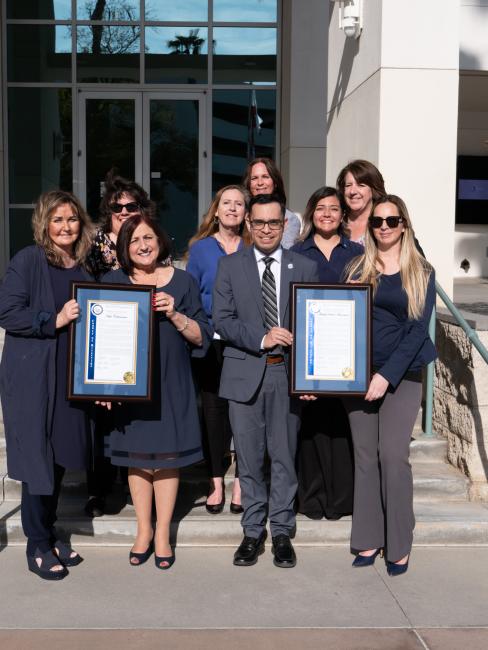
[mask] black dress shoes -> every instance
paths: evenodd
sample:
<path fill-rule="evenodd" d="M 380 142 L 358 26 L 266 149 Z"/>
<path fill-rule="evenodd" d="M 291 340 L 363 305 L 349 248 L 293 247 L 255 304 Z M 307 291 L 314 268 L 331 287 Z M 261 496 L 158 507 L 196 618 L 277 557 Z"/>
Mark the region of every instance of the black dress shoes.
<path fill-rule="evenodd" d="M 272 551 L 274 554 L 274 558 L 273 562 L 275 566 L 282 568 L 291 568 L 296 566 L 296 556 L 292 544 L 288 535 L 281 534 L 272 538 L 273 545 L 272 546 Z"/>
<path fill-rule="evenodd" d="M 256 564 L 259 555 L 264 552 L 264 544 L 266 536 L 265 532 L 258 538 L 244 536 L 243 540 L 234 555 L 233 564 L 237 566 L 251 566 Z"/>

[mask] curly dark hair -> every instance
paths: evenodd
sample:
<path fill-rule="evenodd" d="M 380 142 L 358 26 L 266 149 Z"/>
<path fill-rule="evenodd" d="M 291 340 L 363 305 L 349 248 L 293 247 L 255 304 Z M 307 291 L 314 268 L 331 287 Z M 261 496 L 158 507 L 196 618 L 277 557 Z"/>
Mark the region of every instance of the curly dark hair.
<path fill-rule="evenodd" d="M 105 191 L 99 207 L 100 223 L 103 232 L 107 233 L 111 231 L 112 223 L 112 213 L 110 205 L 120 199 L 124 193 L 130 195 L 139 206 L 142 212 L 150 218 L 154 218 L 156 213 L 156 207 L 154 202 L 150 200 L 148 194 L 138 183 L 126 179 L 116 173 L 116 170 L 112 169 L 107 173 L 104 184 L 105 186 Z"/>

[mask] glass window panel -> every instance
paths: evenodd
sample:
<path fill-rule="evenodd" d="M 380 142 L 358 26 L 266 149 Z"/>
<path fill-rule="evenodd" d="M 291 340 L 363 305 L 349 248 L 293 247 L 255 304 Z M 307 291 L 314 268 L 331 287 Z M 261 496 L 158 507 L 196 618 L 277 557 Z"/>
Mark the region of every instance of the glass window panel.
<path fill-rule="evenodd" d="M 244 2 L 241 0 L 213 0 L 213 18 L 214 22 L 220 21 L 225 22 L 277 22 L 277 0 L 247 0 Z"/>
<path fill-rule="evenodd" d="M 150 101 L 150 169 L 151 173 L 150 190 L 151 199 L 156 202 L 158 218 L 173 242 L 177 255 L 182 254 L 187 247 L 188 241 L 197 229 L 198 219 L 198 172 L 199 150 L 199 101 L 190 100 L 155 99 Z"/>
<path fill-rule="evenodd" d="M 86 100 L 86 171 L 87 193 L 87 209 L 92 218 L 97 219 L 103 184 L 107 172 L 115 166 L 123 177 L 131 179 L 135 178 L 135 100 L 129 98 L 125 99 L 115 98 L 94 98 Z"/>
<path fill-rule="evenodd" d="M 145 70 L 146 83 L 207 83 L 208 48 L 207 46 L 208 36 L 207 28 L 189 27 L 148 27 L 145 31 L 146 39 Z"/>
<path fill-rule="evenodd" d="M 127 21 L 137 21 L 140 17 L 140 0 L 78 0 L 77 5 L 77 19 L 82 20 Z"/>
<path fill-rule="evenodd" d="M 7 32 L 8 81 L 19 82 L 71 82 L 71 31 L 69 26 L 39 25 L 23 25 L 7 25 Z"/>
<path fill-rule="evenodd" d="M 213 29 L 213 47 L 214 83 L 276 83 L 276 67 L 277 63 L 276 50 L 277 30 L 273 28 L 238 28 L 218 27 Z"/>
<path fill-rule="evenodd" d="M 99 26 L 93 25 L 77 27 L 77 82 L 131 83 L 139 81 L 140 26 Z"/>
<path fill-rule="evenodd" d="M 34 243 L 33 233 L 31 223 L 33 209 L 27 209 L 13 208 L 9 210 L 9 230 L 10 252 L 10 257 L 12 257 L 23 248 Z"/>
<path fill-rule="evenodd" d="M 71 19 L 71 0 L 7 0 L 7 19 L 46 19 L 67 20 Z"/>
<path fill-rule="evenodd" d="M 10 88 L 8 92 L 9 164 L 9 203 L 34 203 L 41 192 L 56 188 L 71 191 L 72 187 L 72 124 L 71 89 Z"/>
<path fill-rule="evenodd" d="M 223 185 L 239 183 L 245 170 L 247 161 L 255 157 L 266 157 L 275 158 L 276 120 L 276 92 L 272 90 L 213 90 L 213 130 L 212 192 L 216 192 Z"/>
<path fill-rule="evenodd" d="M 146 21 L 162 21 L 166 22 L 173 21 L 189 21 L 206 22 L 208 19 L 208 0 L 186 0 L 182 1 L 168 0 L 146 0 L 145 5 L 145 17 Z"/>

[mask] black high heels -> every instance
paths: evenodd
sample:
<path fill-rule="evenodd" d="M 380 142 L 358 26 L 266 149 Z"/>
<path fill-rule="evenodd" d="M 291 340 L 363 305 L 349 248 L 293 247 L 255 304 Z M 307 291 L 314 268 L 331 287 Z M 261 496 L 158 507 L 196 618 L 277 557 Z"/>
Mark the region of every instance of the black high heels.
<path fill-rule="evenodd" d="M 218 514 L 222 512 L 225 504 L 225 484 L 223 479 L 222 481 L 222 498 L 220 502 L 216 504 L 210 504 L 206 503 L 205 506 L 207 511 L 211 514 Z"/>
<path fill-rule="evenodd" d="M 393 562 L 387 561 L 387 571 L 388 575 L 392 577 L 401 575 L 407 572 L 409 564 L 409 556 L 405 564 L 400 564 Z"/>
<path fill-rule="evenodd" d="M 351 565 L 356 568 L 360 568 L 369 566 L 373 565 L 377 556 L 383 557 L 383 548 L 378 548 L 372 555 L 366 556 L 358 554 Z"/>
<path fill-rule="evenodd" d="M 130 550 L 129 557 L 129 562 L 131 566 L 139 566 L 147 562 L 153 551 L 153 540 L 151 540 L 148 547 L 145 551 L 141 553 L 137 553 Z M 137 560 L 137 562 L 132 562 L 133 559 Z"/>

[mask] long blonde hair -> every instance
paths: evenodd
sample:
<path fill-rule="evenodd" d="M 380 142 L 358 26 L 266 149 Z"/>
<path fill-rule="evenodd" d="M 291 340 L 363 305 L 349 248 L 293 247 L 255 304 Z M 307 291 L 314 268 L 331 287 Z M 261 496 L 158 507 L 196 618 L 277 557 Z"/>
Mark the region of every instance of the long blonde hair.
<path fill-rule="evenodd" d="M 419 319 L 423 312 L 429 278 L 432 271 L 432 267 L 419 252 L 416 246 L 414 233 L 406 205 L 402 199 L 395 195 L 387 195 L 378 199 L 373 206 L 372 215 L 377 205 L 384 203 L 392 203 L 397 207 L 404 229 L 401 240 L 401 246 L 399 263 L 402 285 L 408 300 L 408 315 L 410 319 Z M 362 283 L 367 283 L 371 284 L 375 293 L 381 280 L 381 271 L 378 271 L 383 265 L 378 253 L 377 243 L 369 223 L 365 236 L 365 251 L 363 255 L 352 260 L 347 269 L 347 280 L 353 279 Z"/>
<path fill-rule="evenodd" d="M 68 204 L 80 221 L 80 234 L 73 247 L 74 260 L 79 264 L 86 267 L 86 257 L 92 245 L 93 226 L 89 217 L 77 198 L 71 193 L 59 190 L 51 190 L 40 195 L 36 204 L 32 217 L 32 224 L 34 239 L 37 244 L 44 249 L 48 261 L 55 266 L 63 267 L 63 258 L 57 250 L 49 235 L 48 229 L 50 219 L 53 213 L 59 206 Z"/>
<path fill-rule="evenodd" d="M 246 214 L 249 210 L 250 195 L 246 188 L 240 185 L 227 185 L 217 191 L 201 223 L 197 232 L 189 241 L 188 248 L 185 257 L 187 257 L 190 249 L 194 243 L 200 240 L 213 235 L 219 228 L 219 222 L 216 215 L 223 193 L 229 190 L 238 190 L 242 195 L 244 200 Z M 247 246 L 250 242 L 250 236 L 247 228 L 245 228 L 244 218 L 239 232 Z"/>

